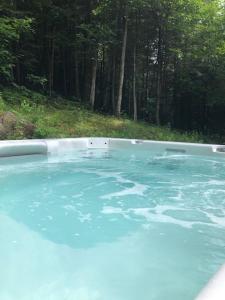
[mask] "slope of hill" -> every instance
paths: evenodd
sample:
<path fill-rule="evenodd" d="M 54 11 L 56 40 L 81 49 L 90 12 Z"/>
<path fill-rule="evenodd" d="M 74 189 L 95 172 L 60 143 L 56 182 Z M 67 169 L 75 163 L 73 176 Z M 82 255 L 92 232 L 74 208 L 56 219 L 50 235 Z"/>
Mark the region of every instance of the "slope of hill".
<path fill-rule="evenodd" d="M 158 127 L 142 122 L 135 122 L 129 119 L 125 118 L 118 119 L 114 117 L 108 116 L 91 111 L 78 103 L 64 99 L 58 96 L 54 98 L 50 99 L 43 95 L 26 89 L 26 88 L 16 87 L 18 88 L 4 88 L 0 89 L 0 139 L 47 138 L 76 137 L 85 137 L 89 136 L 96 137 L 111 137 L 128 138 L 143 139 L 176 141 L 191 142 L 214 142 L 196 133 L 183 133 L 164 127 Z"/>

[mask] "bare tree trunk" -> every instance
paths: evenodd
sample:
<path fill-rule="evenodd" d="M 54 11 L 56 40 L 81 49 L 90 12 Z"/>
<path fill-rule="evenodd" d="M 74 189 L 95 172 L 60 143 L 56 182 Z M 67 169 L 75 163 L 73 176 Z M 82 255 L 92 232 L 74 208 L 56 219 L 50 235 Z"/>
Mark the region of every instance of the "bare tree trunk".
<path fill-rule="evenodd" d="M 86 103 L 90 101 L 90 85 L 92 73 L 92 61 L 90 57 L 89 58 L 90 54 L 85 51 L 87 50 L 84 50 L 83 65 L 83 76 L 81 84 L 82 86 L 82 97 Z"/>
<path fill-rule="evenodd" d="M 157 77 L 157 94 L 156 111 L 156 121 L 157 125 L 160 125 L 160 113 L 161 105 L 162 87 L 162 34 L 160 26 L 159 28 L 158 45 L 158 51 L 157 60 L 158 64 Z"/>
<path fill-rule="evenodd" d="M 21 65 L 19 60 L 18 59 L 16 66 L 16 74 L 17 82 L 20 86 L 21 84 Z"/>
<path fill-rule="evenodd" d="M 135 37 L 133 53 L 133 108 L 134 116 L 133 114 L 134 120 L 135 121 L 137 121 L 138 117 L 137 108 L 137 103 L 136 86 L 136 65 L 137 49 L 138 31 L 138 16 L 136 11 L 135 33 Z"/>
<path fill-rule="evenodd" d="M 80 88 L 79 73 L 79 67 L 77 54 L 75 51 L 75 85 L 76 89 L 75 93 L 77 98 L 80 99 Z"/>
<path fill-rule="evenodd" d="M 159 73 L 157 75 L 157 96 L 156 111 L 156 121 L 157 125 L 160 125 L 160 116 L 161 100 L 161 81 Z"/>
<path fill-rule="evenodd" d="M 97 59 L 98 58 L 94 57 L 92 63 L 92 76 L 91 83 L 90 100 L 90 104 L 93 111 L 95 103 L 95 98 L 96 84 L 97 68 Z"/>
<path fill-rule="evenodd" d="M 54 82 L 54 65 L 55 53 L 55 49 L 54 32 L 54 28 L 52 31 L 52 36 L 49 42 L 51 51 L 49 65 L 49 92 L 50 98 L 52 95 L 53 88 Z"/>
<path fill-rule="evenodd" d="M 108 64 L 107 74 L 106 78 L 105 89 L 103 100 L 103 109 L 106 111 L 108 111 L 109 97 L 110 84 L 111 72 L 110 64 Z"/>
<path fill-rule="evenodd" d="M 133 61 L 133 97 L 134 113 L 134 121 L 137 121 L 138 117 L 137 116 L 137 105 L 136 88 L 136 45 L 134 46 Z"/>
<path fill-rule="evenodd" d="M 115 96 L 115 89 L 116 79 L 115 81 L 116 75 L 116 66 L 115 53 L 115 49 L 113 52 L 112 70 L 112 82 L 111 97 L 113 112 L 115 115 L 116 111 Z"/>
<path fill-rule="evenodd" d="M 67 85 L 66 70 L 66 61 L 65 48 L 62 49 L 63 53 L 63 79 L 64 91 L 64 95 L 67 96 Z"/>
<path fill-rule="evenodd" d="M 124 24 L 124 29 L 122 46 L 121 61 L 120 68 L 119 83 L 117 99 L 116 114 L 117 117 L 120 117 L 121 111 L 122 97 L 123 91 L 124 77 L 125 63 L 126 55 L 127 39 L 128 27 L 128 23 L 127 8 L 125 9 Z"/>

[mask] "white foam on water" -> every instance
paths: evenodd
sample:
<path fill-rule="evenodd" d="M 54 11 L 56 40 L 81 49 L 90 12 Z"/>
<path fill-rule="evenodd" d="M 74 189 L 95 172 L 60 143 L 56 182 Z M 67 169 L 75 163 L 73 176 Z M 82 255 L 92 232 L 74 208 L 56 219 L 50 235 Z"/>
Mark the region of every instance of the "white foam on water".
<path fill-rule="evenodd" d="M 178 189 L 177 194 L 174 196 L 170 196 L 169 199 L 177 200 L 178 201 L 182 201 L 180 200 L 184 199 L 184 191 L 183 193 L 182 189 Z M 176 189 L 177 191 L 177 188 Z"/>
<path fill-rule="evenodd" d="M 121 183 L 125 183 L 133 185 L 132 187 L 124 187 L 123 190 L 103 195 L 99 198 L 109 200 L 116 197 L 121 197 L 129 195 L 136 195 L 143 196 L 146 191 L 147 191 L 149 187 L 147 185 L 141 184 L 132 180 L 125 178 L 121 172 L 114 172 L 110 170 L 105 171 L 93 170 L 89 169 L 85 170 L 81 169 L 77 169 L 80 171 L 84 173 L 90 174 L 94 174 L 104 179 L 109 178 L 115 178 L 116 182 Z"/>
<path fill-rule="evenodd" d="M 81 213 L 83 212 L 79 210 L 76 206 L 68 204 L 69 205 L 64 205 L 61 207 L 65 210 L 65 214 L 68 216 L 69 213 L 75 213 L 77 215 L 77 219 L 82 223 L 86 222 L 90 222 L 92 219 L 92 214 L 90 213 Z"/>
<path fill-rule="evenodd" d="M 81 223 L 88 222 L 90 222 L 92 219 L 92 215 L 90 213 L 84 214 L 80 212 L 79 213 L 79 218 L 77 219 L 79 219 Z"/>
<path fill-rule="evenodd" d="M 179 219 L 171 216 L 166 213 L 174 210 L 174 212 L 183 211 L 191 211 L 194 209 L 190 208 L 189 209 L 180 207 L 176 205 L 173 206 L 169 205 L 158 205 L 153 208 L 147 208 L 149 207 L 123 209 L 120 207 L 104 206 L 101 212 L 103 214 L 109 215 L 114 214 L 120 215 L 126 218 L 133 219 L 132 214 L 138 216 L 145 218 L 145 222 L 143 225 L 147 228 L 151 222 L 160 223 L 165 223 L 177 225 L 186 228 L 191 229 L 195 225 L 203 225 L 221 228 L 225 227 L 225 217 L 218 217 L 212 214 L 213 213 L 208 213 L 199 209 L 196 210 L 206 215 L 211 222 L 197 221 L 191 221 Z M 149 222 L 150 223 L 146 223 L 146 221 Z"/>
<path fill-rule="evenodd" d="M 101 196 L 102 199 L 107 199 L 109 200 L 116 197 L 121 197 L 129 195 L 134 195 L 143 196 L 146 191 L 147 191 L 148 187 L 146 185 L 140 184 L 133 182 L 130 181 L 128 182 L 134 184 L 134 186 L 130 188 L 126 188 L 118 192 L 111 193 Z"/>
<path fill-rule="evenodd" d="M 207 182 L 205 183 L 208 185 L 212 185 L 221 186 L 225 187 L 225 180 L 217 180 L 213 179 L 215 180 L 210 180 Z M 224 191 L 225 193 L 225 190 Z"/>
<path fill-rule="evenodd" d="M 128 218 L 128 216 L 127 212 L 122 209 L 123 208 L 108 206 L 104 206 L 101 211 L 101 213 L 107 215 L 111 215 L 116 214 L 121 215 L 125 218 Z"/>
<path fill-rule="evenodd" d="M 168 152 L 163 155 L 158 155 L 154 157 L 154 160 L 169 160 L 171 159 L 184 161 L 184 159 L 188 159 L 189 157 L 189 155 L 179 154 L 168 154 Z"/>
<path fill-rule="evenodd" d="M 74 195 L 72 195 L 72 198 L 75 199 L 83 197 L 84 193 L 82 192 L 79 193 Z"/>
<path fill-rule="evenodd" d="M 225 229 L 225 208 L 223 211 L 223 216 L 219 217 L 215 215 L 212 213 L 210 213 L 206 211 L 203 212 L 211 221 L 213 223 L 216 225 L 218 226 L 216 227 L 220 227 Z"/>
<path fill-rule="evenodd" d="M 156 206 L 155 210 L 154 210 L 147 208 L 143 208 L 131 209 L 130 211 L 134 213 L 135 215 L 144 217 L 146 220 L 147 221 L 151 223 L 152 222 L 167 223 L 181 226 L 182 227 L 190 229 L 192 228 L 193 224 L 198 224 L 198 222 L 194 222 L 179 220 L 163 213 L 166 211 L 171 210 L 171 207 Z M 178 210 L 176 209 L 173 206 L 172 210 Z"/>
<path fill-rule="evenodd" d="M 177 219 L 172 217 L 165 214 L 164 213 L 169 210 L 183 210 L 176 207 L 166 206 L 161 206 L 159 205 L 154 208 L 134 208 L 124 209 L 116 207 L 107 206 L 103 207 L 101 213 L 106 214 L 117 214 L 123 216 L 123 217 L 132 219 L 132 214 L 143 217 L 145 218 L 145 222 L 147 221 L 151 223 L 152 222 L 167 223 L 178 225 L 190 229 L 195 224 L 201 224 L 201 222 L 192 222 L 180 220 Z M 147 224 L 144 225 L 147 226 Z"/>

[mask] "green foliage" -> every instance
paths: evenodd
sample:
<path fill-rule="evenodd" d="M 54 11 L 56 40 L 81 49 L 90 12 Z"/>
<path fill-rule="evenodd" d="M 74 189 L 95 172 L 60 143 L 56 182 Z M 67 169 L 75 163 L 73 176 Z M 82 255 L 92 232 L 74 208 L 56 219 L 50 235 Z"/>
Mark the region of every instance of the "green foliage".
<path fill-rule="evenodd" d="M 159 105 L 161 124 L 165 125 L 169 123 L 175 128 L 190 130 L 216 131 L 223 123 L 223 116 L 217 117 L 225 107 L 225 8 L 224 1 L 218 0 L 110 0 L 77 1 L 71 0 L 63 1 L 39 0 L 10 1 L 2 0 L 0 4 L 0 84 L 16 84 L 16 92 L 4 89 L 4 96 L 11 105 L 19 105 L 22 111 L 29 113 L 36 121 L 35 110 L 41 115 L 40 106 L 48 101 L 38 94 L 31 93 L 28 88 L 47 93 L 52 97 L 58 94 L 76 99 L 86 105 L 90 97 L 90 90 L 93 81 L 95 86 L 95 109 L 110 114 L 114 113 L 121 67 L 121 48 L 125 20 L 128 20 L 128 28 L 122 108 L 125 115 L 131 118 L 134 112 L 134 98 L 138 103 L 138 120 L 156 122 L 157 104 Z M 93 62 L 97 63 L 96 80 L 92 81 L 93 77 Z M 135 77 L 136 98 L 133 94 L 133 81 Z M 48 134 L 40 132 L 40 137 Z M 117 134 L 112 129 L 112 135 Z"/>
<path fill-rule="evenodd" d="M 23 105 L 22 102 L 29 103 L 29 105 L 39 105 L 43 104 L 49 100 L 44 95 L 37 92 L 32 91 L 23 86 L 18 86 L 14 84 L 14 88 L 6 88 L 2 89 L 1 95 L 6 101 L 8 103 L 22 106 Z"/>
<path fill-rule="evenodd" d="M 0 112 L 2 112 L 6 109 L 6 105 L 3 99 L 2 94 L 1 92 L 0 94 Z"/>
<path fill-rule="evenodd" d="M 1 101 L 3 104 L 1 109 L 4 111 L 13 111 L 21 120 L 25 120 L 34 124 L 35 126 L 34 138 L 47 138 L 80 137 L 94 136 L 99 137 L 107 137 L 139 139 L 192 142 L 217 142 L 200 135 L 196 132 L 188 133 L 182 133 L 178 131 L 172 130 L 166 127 L 158 127 L 142 122 L 134 122 L 128 119 L 120 119 L 91 112 L 79 105 L 62 99 L 58 102 L 56 98 L 54 105 L 46 105 L 35 104 L 31 98 L 37 98 L 37 92 L 31 97 L 24 98 L 24 92 L 17 89 L 3 89 Z M 19 126 L 9 138 L 21 139 L 25 137 L 23 132 Z M 18 99 L 17 103 L 11 101 L 12 97 L 14 99 Z M 28 91 L 31 96 L 33 92 L 26 90 L 26 95 Z M 45 96 L 39 95 L 39 99 Z M 47 98 L 45 102 L 47 103 Z"/>
<path fill-rule="evenodd" d="M 16 59 L 16 55 L 13 50 L 13 45 L 19 41 L 20 35 L 25 31 L 29 31 L 32 20 L 29 18 L 23 19 L 19 19 L 12 17 L 0 17 L 0 80 L 2 79 L 1 78 L 6 80 L 7 81 L 13 81 L 13 74 L 12 69 L 15 63 Z"/>
<path fill-rule="evenodd" d="M 33 114 L 37 115 L 41 115 L 41 112 L 42 114 L 44 110 L 44 106 L 30 101 L 29 99 L 29 101 L 25 98 L 21 100 L 21 108 L 22 112 L 26 114 L 26 113 L 31 115 Z"/>
<path fill-rule="evenodd" d="M 31 83 L 32 86 L 42 88 L 40 89 L 45 90 L 48 82 L 47 78 L 42 76 L 37 76 L 33 74 L 27 74 L 27 79 L 29 83 Z"/>

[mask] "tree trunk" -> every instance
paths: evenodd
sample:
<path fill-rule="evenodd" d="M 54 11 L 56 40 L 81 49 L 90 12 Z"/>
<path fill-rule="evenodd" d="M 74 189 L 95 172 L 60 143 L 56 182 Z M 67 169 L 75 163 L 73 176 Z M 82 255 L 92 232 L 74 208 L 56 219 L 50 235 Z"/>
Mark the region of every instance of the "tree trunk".
<path fill-rule="evenodd" d="M 112 106 L 113 110 L 113 114 L 117 113 L 116 112 L 115 94 L 116 76 L 116 66 L 115 53 L 115 49 L 113 52 L 112 68 L 112 81 L 111 96 Z"/>
<path fill-rule="evenodd" d="M 120 118 L 121 112 L 122 97 L 123 91 L 124 78 L 125 62 L 126 56 L 127 38 L 128 28 L 128 24 L 127 7 L 125 10 L 124 23 L 124 27 L 123 38 L 122 47 L 121 60 L 120 67 L 119 82 L 118 93 L 117 97 L 116 116 Z"/>
<path fill-rule="evenodd" d="M 55 53 L 55 49 L 54 32 L 54 28 L 52 32 L 52 37 L 50 39 L 50 43 L 49 41 L 51 51 L 49 65 L 49 92 L 50 98 L 52 95 L 53 88 L 54 82 L 54 65 Z"/>
<path fill-rule="evenodd" d="M 135 38 L 133 52 L 133 110 L 134 116 L 133 114 L 134 121 L 137 121 L 138 117 L 137 112 L 137 103 L 136 86 L 136 65 L 137 49 L 138 31 L 138 15 L 136 11 L 135 33 Z"/>
<path fill-rule="evenodd" d="M 67 90 L 67 83 L 66 68 L 66 59 L 65 48 L 62 49 L 63 53 L 63 82 L 64 90 L 64 94 L 66 97 L 68 93 Z"/>
<path fill-rule="evenodd" d="M 21 65 L 19 60 L 18 58 L 16 65 L 16 76 L 17 84 L 21 85 Z"/>
<path fill-rule="evenodd" d="M 105 90 L 103 100 L 103 109 L 106 111 L 110 110 L 109 109 L 109 104 L 108 106 L 109 101 L 109 97 L 110 85 L 111 71 L 110 64 L 108 64 L 107 74 L 106 79 L 105 86 Z"/>
<path fill-rule="evenodd" d="M 80 100 L 81 96 L 80 98 L 80 88 L 79 73 L 79 67 L 77 54 L 75 51 L 75 90 L 76 88 L 75 93 L 76 97 Z"/>
<path fill-rule="evenodd" d="M 134 113 L 134 121 L 137 121 L 137 105 L 136 88 L 136 44 L 134 47 L 133 60 L 134 58 L 133 63 L 133 97 Z"/>
<path fill-rule="evenodd" d="M 92 65 L 92 76 L 91 83 L 90 100 L 90 104 L 93 111 L 95 103 L 95 98 L 96 84 L 97 68 L 97 58 L 95 58 L 97 57 L 93 58 Z"/>
<path fill-rule="evenodd" d="M 162 34 L 160 26 L 159 28 L 158 45 L 157 64 L 158 62 L 157 79 L 157 94 L 156 99 L 157 97 L 156 108 L 156 121 L 157 125 L 160 125 L 160 113 L 161 105 L 162 87 L 162 50 Z"/>

